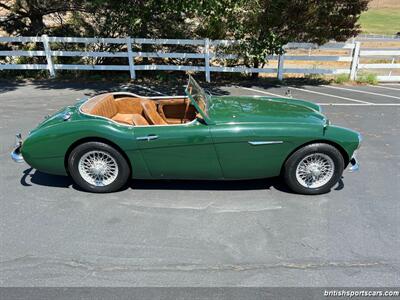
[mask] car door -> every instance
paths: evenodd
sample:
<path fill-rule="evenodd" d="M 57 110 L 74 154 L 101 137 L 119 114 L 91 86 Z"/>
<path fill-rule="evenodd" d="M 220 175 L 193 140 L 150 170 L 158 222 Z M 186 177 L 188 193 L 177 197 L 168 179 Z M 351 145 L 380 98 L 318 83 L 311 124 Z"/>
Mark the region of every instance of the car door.
<path fill-rule="evenodd" d="M 219 164 L 208 126 L 195 119 L 192 123 L 179 125 L 169 125 L 159 126 L 155 125 L 139 127 L 134 127 L 134 134 L 139 147 L 140 151 L 153 178 L 182 179 L 218 179 L 222 178 L 221 168 Z"/>
<path fill-rule="evenodd" d="M 286 137 L 282 136 L 282 130 L 278 127 L 271 127 L 267 129 L 250 123 L 230 124 L 213 125 L 209 127 L 214 141 L 216 150 L 221 166 L 224 178 L 229 179 L 240 179 L 263 178 L 279 175 L 282 164 L 284 160 L 290 151 Z"/>

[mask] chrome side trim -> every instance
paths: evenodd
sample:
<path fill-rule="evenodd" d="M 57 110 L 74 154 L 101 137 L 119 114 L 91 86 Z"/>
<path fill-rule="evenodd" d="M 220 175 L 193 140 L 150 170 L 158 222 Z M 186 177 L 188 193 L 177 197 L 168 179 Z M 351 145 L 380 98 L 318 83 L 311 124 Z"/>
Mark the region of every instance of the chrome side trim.
<path fill-rule="evenodd" d="M 143 141 L 143 140 L 148 141 L 158 139 L 158 136 L 156 135 L 150 135 L 146 136 L 136 137 L 136 140 Z"/>
<path fill-rule="evenodd" d="M 248 141 L 248 143 L 255 146 L 262 145 L 278 144 L 282 144 L 284 142 L 282 141 Z"/>
<path fill-rule="evenodd" d="M 111 94 L 120 96 L 124 95 L 138 97 L 136 98 L 151 99 L 155 99 L 153 100 L 162 99 L 172 99 L 170 98 L 177 99 L 183 99 L 188 97 L 183 95 L 181 96 L 143 96 L 134 93 L 128 92 L 111 92 Z M 118 98 L 114 100 L 116 101 L 120 100 Z"/>

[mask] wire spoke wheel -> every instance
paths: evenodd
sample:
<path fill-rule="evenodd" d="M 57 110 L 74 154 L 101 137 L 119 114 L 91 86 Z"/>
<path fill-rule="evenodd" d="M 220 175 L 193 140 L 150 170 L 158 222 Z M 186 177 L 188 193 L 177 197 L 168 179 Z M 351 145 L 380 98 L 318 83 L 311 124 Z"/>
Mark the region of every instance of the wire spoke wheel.
<path fill-rule="evenodd" d="M 318 188 L 323 186 L 331 180 L 334 174 L 335 166 L 333 160 L 327 155 L 323 153 L 314 153 L 304 157 L 298 164 L 296 170 L 296 178 L 299 183 L 304 187 L 309 188 Z"/>
<path fill-rule="evenodd" d="M 84 154 L 80 159 L 78 165 L 78 169 L 81 176 L 86 182 L 92 185 L 97 186 L 105 186 L 109 185 L 115 181 L 118 176 L 119 171 L 117 162 L 111 155 L 106 152 L 98 150 L 90 151 Z"/>

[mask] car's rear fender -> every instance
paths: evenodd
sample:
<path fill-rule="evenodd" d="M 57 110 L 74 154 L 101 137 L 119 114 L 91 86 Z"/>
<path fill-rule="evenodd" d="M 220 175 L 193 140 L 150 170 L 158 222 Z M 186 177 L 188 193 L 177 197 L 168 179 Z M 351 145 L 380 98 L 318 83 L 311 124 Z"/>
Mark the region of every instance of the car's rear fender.
<path fill-rule="evenodd" d="M 107 120 L 83 120 L 59 123 L 53 125 L 48 127 L 43 127 L 36 130 L 24 141 L 21 151 L 26 162 L 33 167 L 41 171 L 52 174 L 65 175 L 68 173 L 65 167 L 65 160 L 68 156 L 69 152 L 74 146 L 86 141 L 98 139 L 115 146 L 127 157 L 132 169 L 132 176 L 139 172 L 141 176 L 145 177 L 147 170 L 142 162 L 140 154 L 137 148 L 132 129 L 127 126 L 117 126 L 106 121 Z"/>

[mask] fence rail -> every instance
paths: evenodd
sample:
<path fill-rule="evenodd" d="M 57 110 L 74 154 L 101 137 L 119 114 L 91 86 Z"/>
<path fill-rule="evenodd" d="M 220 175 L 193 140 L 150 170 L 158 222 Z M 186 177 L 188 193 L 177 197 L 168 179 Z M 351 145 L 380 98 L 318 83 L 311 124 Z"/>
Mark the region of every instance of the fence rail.
<path fill-rule="evenodd" d="M 400 63 L 395 63 L 396 59 L 400 58 L 400 50 L 362 50 L 360 42 L 354 40 L 350 42 L 342 43 L 332 42 L 318 47 L 314 44 L 304 43 L 290 43 L 285 46 L 288 53 L 284 55 L 272 55 L 268 57 L 268 65 L 264 68 L 252 68 L 241 66 L 223 66 L 219 60 L 216 64 L 216 60 L 239 59 L 239 55 L 222 53 L 218 52 L 218 47 L 224 47 L 236 44 L 235 40 L 183 39 L 168 39 L 124 38 L 94 38 L 72 37 L 49 37 L 45 35 L 38 37 L 0 37 L 0 43 L 42 43 L 42 50 L 12 50 L 0 51 L 0 57 L 45 57 L 46 64 L 28 64 L 0 63 L 0 70 L 48 70 L 51 76 L 55 76 L 57 70 L 110 70 L 129 71 L 132 79 L 136 79 L 136 71 L 160 70 L 169 71 L 175 70 L 180 71 L 187 71 L 204 72 L 207 81 L 211 80 L 211 72 L 275 73 L 278 79 L 282 80 L 285 74 L 348 74 L 352 80 L 356 79 L 358 70 L 372 69 L 391 70 L 387 76 L 378 76 L 378 80 L 385 81 L 398 81 L 400 76 L 392 76 L 392 70 L 400 69 Z M 66 64 L 54 63 L 54 57 L 111 58 L 127 58 L 127 64 L 118 65 L 84 64 Z M 120 51 L 55 50 L 50 43 L 84 44 L 86 49 L 89 44 L 108 45 L 113 44 L 123 46 Z M 195 46 L 196 52 L 170 52 L 162 51 L 150 52 L 132 51 L 132 45 L 146 45 L 172 46 Z M 185 60 L 194 59 L 203 61 L 203 65 L 157 64 L 135 64 L 135 60 L 141 58 L 183 59 Z M 301 68 L 291 63 L 285 66 L 285 62 L 294 62 L 292 61 L 305 62 L 342 62 L 350 64 L 347 68 L 319 68 L 315 65 L 310 68 Z M 360 59 L 369 58 L 391 59 L 391 63 L 360 63 Z M 348 55 L 325 55 L 323 51 L 345 51 Z M 310 50 L 309 55 L 289 53 L 292 49 Z M 323 55 L 311 55 L 311 50 L 319 50 Z"/>

